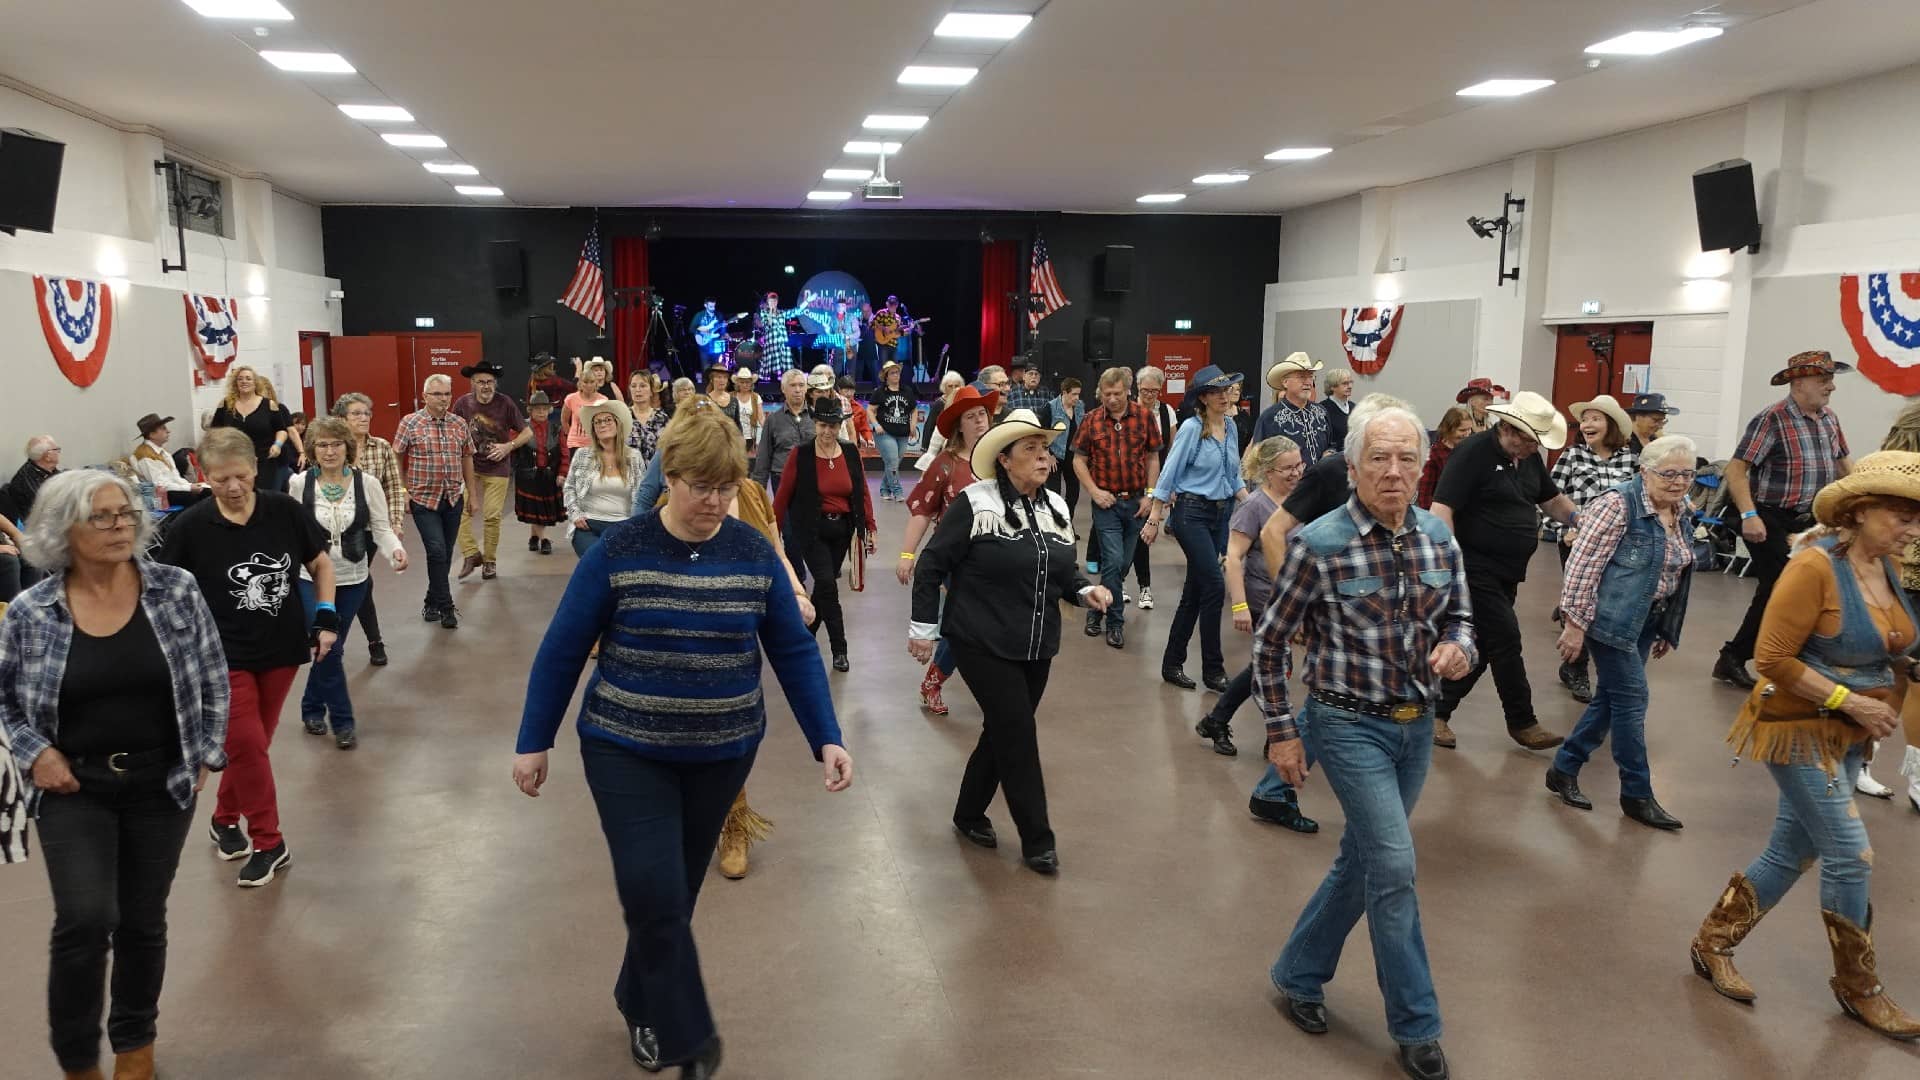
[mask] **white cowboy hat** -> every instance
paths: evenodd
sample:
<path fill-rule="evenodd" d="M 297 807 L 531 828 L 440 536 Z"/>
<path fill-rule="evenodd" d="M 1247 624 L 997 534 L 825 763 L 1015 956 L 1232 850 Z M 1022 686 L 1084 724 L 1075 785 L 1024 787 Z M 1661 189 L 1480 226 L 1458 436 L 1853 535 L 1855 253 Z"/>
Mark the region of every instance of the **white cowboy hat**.
<path fill-rule="evenodd" d="M 975 445 L 971 454 L 971 466 L 976 479 L 991 480 L 997 477 L 997 455 L 1006 447 L 1019 439 L 1036 435 L 1043 435 L 1051 438 L 1067 429 L 1064 423 L 1049 428 L 1041 425 L 1033 411 L 1028 409 L 1015 409 L 986 432 Z"/>
<path fill-rule="evenodd" d="M 1282 376 L 1292 372 L 1313 373 L 1319 372 L 1323 367 L 1321 363 L 1310 358 L 1305 352 L 1296 351 L 1270 367 L 1266 374 L 1266 383 L 1275 390 L 1280 389 Z"/>
<path fill-rule="evenodd" d="M 1549 400 L 1534 392 L 1522 390 L 1514 394 L 1511 402 L 1488 405 L 1487 412 L 1511 423 L 1537 440 L 1544 449 L 1561 450 L 1567 443 L 1568 427 L 1566 420 Z"/>
<path fill-rule="evenodd" d="M 1567 411 L 1578 422 L 1587 411 L 1600 411 L 1613 421 L 1619 434 L 1623 438 L 1630 436 L 1634 430 L 1633 423 L 1625 410 L 1611 394 L 1601 394 L 1590 401 L 1573 403 Z"/>
<path fill-rule="evenodd" d="M 755 381 L 755 373 L 749 368 L 744 366 L 740 366 L 733 371 L 731 378 L 735 381 L 744 380 L 751 381 Z"/>
<path fill-rule="evenodd" d="M 592 438 L 593 425 L 599 414 L 605 413 L 613 416 L 619 427 L 616 445 L 626 447 L 632 428 L 631 414 L 625 404 L 617 400 L 608 399 L 587 407 L 581 412 L 580 423 L 582 430 L 588 433 L 591 445 L 595 445 Z"/>

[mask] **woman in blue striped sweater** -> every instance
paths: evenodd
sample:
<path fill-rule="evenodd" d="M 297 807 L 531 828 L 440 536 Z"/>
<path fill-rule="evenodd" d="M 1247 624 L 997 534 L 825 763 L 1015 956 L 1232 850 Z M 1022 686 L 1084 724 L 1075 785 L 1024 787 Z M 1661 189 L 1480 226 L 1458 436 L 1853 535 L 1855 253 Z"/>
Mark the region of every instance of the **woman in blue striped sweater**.
<path fill-rule="evenodd" d="M 705 424 L 690 427 L 660 450 L 669 501 L 658 511 L 607 528 L 577 566 L 532 666 L 512 776 L 525 795 L 537 796 L 548 775 L 548 754 L 593 643 L 605 639 L 577 721 L 585 773 L 609 847 L 629 937 L 614 997 L 628 1023 L 632 1057 L 645 1069 L 680 1064 L 682 1078 L 710 1078 L 720 1062 L 720 1043 L 702 984 L 691 927 L 694 904 L 726 815 L 751 768 L 766 727 L 760 664 L 763 648 L 833 792 L 849 787 L 854 769 L 842 742 L 818 649 L 802 621 L 790 580 L 771 544 L 756 529 L 726 515 L 748 471 L 737 431 Z"/>

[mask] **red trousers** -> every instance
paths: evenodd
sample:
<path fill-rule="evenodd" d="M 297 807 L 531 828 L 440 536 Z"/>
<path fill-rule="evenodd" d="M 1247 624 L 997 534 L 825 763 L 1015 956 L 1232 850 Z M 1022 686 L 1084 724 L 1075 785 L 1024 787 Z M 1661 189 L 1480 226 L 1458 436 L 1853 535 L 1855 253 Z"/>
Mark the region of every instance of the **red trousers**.
<path fill-rule="evenodd" d="M 229 762 L 221 776 L 212 821 L 223 826 L 237 824 L 244 818 L 255 851 L 270 849 L 281 843 L 275 784 L 268 752 L 278 720 L 298 668 L 291 666 L 256 672 L 229 670 L 231 698 L 228 730 L 225 747 Z"/>

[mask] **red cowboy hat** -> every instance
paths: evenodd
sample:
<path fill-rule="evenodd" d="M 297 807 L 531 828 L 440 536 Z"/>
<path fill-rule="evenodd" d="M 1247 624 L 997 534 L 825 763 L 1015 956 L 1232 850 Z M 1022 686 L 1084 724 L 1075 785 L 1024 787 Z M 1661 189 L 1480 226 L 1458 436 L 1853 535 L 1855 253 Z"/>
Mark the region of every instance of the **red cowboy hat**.
<path fill-rule="evenodd" d="M 1503 398 L 1507 396 L 1506 388 L 1492 382 L 1490 378 L 1476 378 L 1469 381 L 1465 388 L 1459 391 L 1456 397 L 1456 404 L 1465 404 L 1471 396 L 1478 394 L 1484 394 L 1490 397 Z"/>
<path fill-rule="evenodd" d="M 962 387 L 955 395 L 951 402 L 939 415 L 935 422 L 936 428 L 943 438 L 951 439 L 955 427 L 964 413 L 976 407 L 984 407 L 990 416 L 998 410 L 1000 397 L 998 391 L 982 392 L 975 386 L 969 384 Z"/>

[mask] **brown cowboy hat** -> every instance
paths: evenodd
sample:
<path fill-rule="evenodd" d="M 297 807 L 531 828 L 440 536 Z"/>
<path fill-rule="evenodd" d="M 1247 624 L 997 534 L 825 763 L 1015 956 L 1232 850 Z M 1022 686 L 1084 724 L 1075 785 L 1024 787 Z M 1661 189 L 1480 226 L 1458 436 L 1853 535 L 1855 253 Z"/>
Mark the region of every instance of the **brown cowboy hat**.
<path fill-rule="evenodd" d="M 1788 358 L 1786 366 L 1771 377 L 1770 384 L 1776 386 L 1785 385 L 1796 379 L 1804 377 L 1828 376 L 1854 371 L 1852 364 L 1835 361 L 1830 353 L 1824 350 L 1807 350 Z"/>
<path fill-rule="evenodd" d="M 1466 404 L 1471 396 L 1482 395 L 1497 399 L 1506 397 L 1508 392 L 1505 388 L 1495 383 L 1489 378 L 1476 378 L 1470 380 L 1466 386 L 1456 394 L 1456 404 Z"/>
<path fill-rule="evenodd" d="M 985 408 L 990 416 L 998 411 L 1000 400 L 998 391 L 982 392 L 976 387 L 968 383 L 957 392 L 949 405 L 941 411 L 935 422 L 937 431 L 945 438 L 951 439 L 955 428 L 963 415 L 974 408 Z"/>

